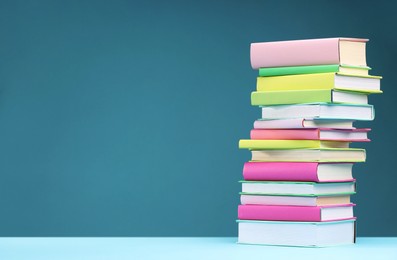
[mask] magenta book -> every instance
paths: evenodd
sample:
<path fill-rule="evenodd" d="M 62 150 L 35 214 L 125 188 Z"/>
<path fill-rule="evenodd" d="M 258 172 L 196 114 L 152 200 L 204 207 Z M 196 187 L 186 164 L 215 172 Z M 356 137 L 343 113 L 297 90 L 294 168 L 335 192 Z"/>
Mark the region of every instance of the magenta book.
<path fill-rule="evenodd" d="M 325 221 L 331 221 L 349 219 L 354 219 L 353 212 L 353 208 L 354 204 L 345 204 L 343 205 L 321 206 L 286 206 L 264 205 L 239 205 L 238 210 L 238 219 L 243 220 L 258 220 L 281 221 L 301 221 L 306 222 L 314 221 L 318 222 Z"/>
<path fill-rule="evenodd" d="M 314 182 L 338 182 L 353 181 L 352 172 L 353 163 L 328 163 L 306 162 L 245 162 L 243 170 L 243 176 L 245 180 L 270 181 L 291 181 Z"/>

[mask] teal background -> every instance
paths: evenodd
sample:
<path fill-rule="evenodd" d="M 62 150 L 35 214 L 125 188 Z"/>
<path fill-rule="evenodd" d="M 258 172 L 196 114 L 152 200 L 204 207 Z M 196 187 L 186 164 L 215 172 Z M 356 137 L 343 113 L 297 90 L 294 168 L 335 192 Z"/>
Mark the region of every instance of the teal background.
<path fill-rule="evenodd" d="M 354 196 L 359 236 L 397 236 L 395 192 L 396 120 L 394 115 L 396 92 L 396 49 L 395 2 L 371 3 L 348 1 L 127 1 L 0 1 L 0 170 L 0 236 L 237 236 L 236 217 L 242 167 L 250 152 L 237 149 L 238 139 L 248 137 L 253 121 L 260 116 L 260 110 L 250 106 L 250 92 L 254 90 L 257 72 L 251 69 L 249 59 L 250 42 L 345 36 L 370 38 L 367 59 L 374 75 L 383 75 L 382 86 L 385 94 L 370 96 L 370 102 L 376 106 L 376 121 L 357 124 L 362 127 L 372 127 L 372 142 L 358 145 L 367 149 L 368 162 L 354 166 L 354 174 L 358 182 L 358 194 Z"/>

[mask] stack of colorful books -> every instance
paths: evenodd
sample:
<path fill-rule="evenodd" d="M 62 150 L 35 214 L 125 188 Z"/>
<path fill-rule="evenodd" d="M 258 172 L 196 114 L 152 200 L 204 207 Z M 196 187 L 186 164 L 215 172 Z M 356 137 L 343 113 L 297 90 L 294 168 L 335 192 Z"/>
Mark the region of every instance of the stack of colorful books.
<path fill-rule="evenodd" d="M 238 208 L 238 242 L 245 244 L 300 246 L 330 246 L 355 243 L 356 218 L 353 213 L 353 204 L 350 197 L 356 192 L 356 184 L 352 174 L 353 163 L 366 161 L 365 149 L 349 148 L 350 142 L 369 142 L 367 135 L 370 129 L 358 129 L 354 127 L 354 120 L 369 121 L 374 119 L 374 107 L 368 104 L 368 94 L 380 93 L 380 76 L 370 76 L 365 53 L 367 39 L 347 38 L 327 38 L 321 39 L 257 43 L 251 44 L 251 64 L 254 69 L 259 69 L 257 88 L 251 95 L 251 104 L 262 108 L 262 118 L 255 121 L 248 140 L 240 140 L 238 147 L 251 150 L 252 159 L 244 165 L 241 198 L 241 204 Z"/>

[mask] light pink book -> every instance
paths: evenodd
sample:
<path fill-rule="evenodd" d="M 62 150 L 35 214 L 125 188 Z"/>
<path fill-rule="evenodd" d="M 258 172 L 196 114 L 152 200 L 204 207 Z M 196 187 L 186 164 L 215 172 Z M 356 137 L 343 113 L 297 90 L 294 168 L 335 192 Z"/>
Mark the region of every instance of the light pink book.
<path fill-rule="evenodd" d="M 344 129 L 356 129 L 353 126 L 353 121 L 349 120 L 334 120 L 336 119 L 328 120 L 302 119 L 301 118 L 292 118 L 288 119 L 283 119 L 261 120 L 256 120 L 254 123 L 254 129 L 294 129 L 321 128 Z"/>
<path fill-rule="evenodd" d="M 256 220 L 279 221 L 291 221 L 314 222 L 319 222 L 341 220 L 354 219 L 353 210 L 354 204 L 342 204 L 344 205 L 321 206 L 286 206 L 264 205 L 238 205 L 238 219 L 243 220 Z"/>
<path fill-rule="evenodd" d="M 368 39 L 349 38 L 325 38 L 321 39 L 296 40 L 286 41 L 265 42 L 257 43 L 252 43 L 250 52 L 251 64 L 253 69 L 268 67 L 300 66 L 311 65 L 343 64 L 342 56 L 346 52 L 353 52 L 349 47 L 350 43 L 360 42 L 364 43 L 368 41 Z M 344 64 L 347 65 L 366 66 L 366 62 L 361 58 L 360 64 Z M 355 54 L 364 54 L 364 60 L 365 58 L 365 44 L 364 47 L 364 53 L 359 47 Z M 347 42 L 347 46 L 346 50 L 340 43 L 342 42 Z"/>
<path fill-rule="evenodd" d="M 324 140 L 337 141 L 360 142 L 366 142 L 371 141 L 367 138 L 367 134 L 371 129 L 368 128 L 364 129 L 341 129 L 319 128 L 317 129 L 255 129 L 251 130 L 250 134 L 250 138 L 254 140 Z"/>
<path fill-rule="evenodd" d="M 352 172 L 353 163 L 328 163 L 306 162 L 245 162 L 243 170 L 243 174 L 244 180 L 253 181 L 289 181 L 312 182 L 344 182 L 353 181 Z"/>

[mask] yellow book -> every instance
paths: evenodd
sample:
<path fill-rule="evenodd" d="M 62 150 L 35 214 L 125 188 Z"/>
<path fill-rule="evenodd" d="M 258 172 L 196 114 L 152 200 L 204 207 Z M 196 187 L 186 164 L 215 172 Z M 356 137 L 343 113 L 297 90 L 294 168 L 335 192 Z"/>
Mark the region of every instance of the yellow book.
<path fill-rule="evenodd" d="M 323 148 L 349 148 L 349 142 L 341 141 L 333 141 L 311 140 L 260 140 L 244 139 L 239 141 L 239 148 L 242 149 L 260 150 L 273 149 L 302 149 Z"/>
<path fill-rule="evenodd" d="M 272 91 L 295 90 L 334 89 L 372 93 L 381 93 L 380 86 L 380 76 L 355 76 L 337 73 L 317 73 L 313 74 L 305 74 L 281 76 L 265 77 L 257 77 L 257 91 Z"/>

